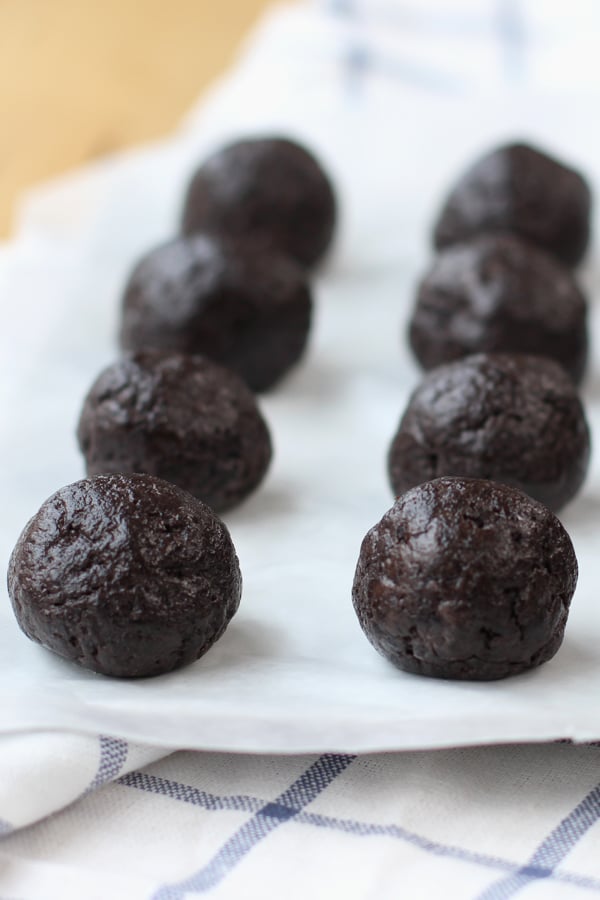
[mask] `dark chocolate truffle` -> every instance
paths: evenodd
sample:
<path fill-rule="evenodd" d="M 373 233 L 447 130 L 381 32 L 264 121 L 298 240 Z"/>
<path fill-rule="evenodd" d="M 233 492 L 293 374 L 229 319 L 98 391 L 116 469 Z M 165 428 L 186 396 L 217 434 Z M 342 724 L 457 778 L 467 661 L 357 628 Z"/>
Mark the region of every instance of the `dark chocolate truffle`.
<path fill-rule="evenodd" d="M 189 186 L 183 209 L 182 231 L 187 234 L 199 231 L 209 231 L 233 237 L 248 237 L 268 248 L 275 249 L 307 266 L 315 264 L 324 254 L 332 239 L 336 216 L 335 196 L 330 181 L 317 161 L 308 151 L 296 143 L 282 138 L 240 140 L 225 147 L 210 157 L 197 171 Z"/>
<path fill-rule="evenodd" d="M 530 353 L 551 357 L 559 361 L 577 382 L 583 376 L 587 358 L 587 304 L 569 270 L 544 252 L 514 236 L 506 235 L 488 235 L 440 252 L 421 284 L 409 328 L 410 343 L 417 359 L 425 369 L 480 351 Z"/>
<path fill-rule="evenodd" d="M 129 351 L 151 348 L 172 352 L 205 354 L 239 374 L 254 391 L 262 391 L 270 387 L 300 359 L 306 344 L 310 326 L 312 306 L 311 294 L 302 269 L 290 259 L 272 251 L 258 250 L 248 242 L 228 242 L 203 235 L 177 239 L 158 248 L 146 255 L 134 269 L 124 293 L 121 338 L 122 347 Z"/>
<path fill-rule="evenodd" d="M 569 265 L 576 265 L 584 255 L 589 239 L 591 198 L 589 188 L 580 174 L 544 153 L 524 144 L 510 144 L 488 153 L 467 170 L 449 194 L 435 227 L 434 242 L 437 249 L 459 242 L 486 231 L 513 231 L 546 249 Z"/>
<path fill-rule="evenodd" d="M 18 623 L 28 637 L 69 660 L 100 673 L 120 677 L 156 676 L 197 660 L 219 639 L 238 607 L 241 594 L 241 577 L 237 557 L 227 528 L 207 506 L 175 486 L 147 475 L 101 475 L 64 487 L 46 501 L 21 534 L 10 561 L 8 577 L 9 593 Z"/>
<path fill-rule="evenodd" d="M 413 393 L 390 448 L 388 462 L 390 481 L 396 496 L 418 484 L 446 474 L 489 479 L 514 486 L 557 511 L 576 495 L 586 475 L 590 454 L 590 436 L 581 402 L 570 378 L 558 364 L 543 357 L 501 354 L 478 354 L 430 371 Z"/>
<path fill-rule="evenodd" d="M 86 459 L 88 475 L 111 472 L 151 474 L 176 484 L 219 512 L 238 504 L 258 486 L 265 474 L 271 459 L 271 444 L 269 432 L 252 393 L 234 373 L 201 356 L 169 355 L 148 351 L 121 359 L 103 371 L 93 385 L 85 400 L 77 431 L 80 447 Z"/>
<path fill-rule="evenodd" d="M 442 478 L 422 484 L 403 495 L 363 539 L 353 587 L 354 607 L 367 638 L 382 655 L 404 671 L 441 678 L 491 680 L 519 673 L 549 660 L 561 645 L 570 602 L 577 582 L 577 562 L 570 538 L 557 518 L 544 506 L 513 488 L 492 482 L 459 478 Z"/>

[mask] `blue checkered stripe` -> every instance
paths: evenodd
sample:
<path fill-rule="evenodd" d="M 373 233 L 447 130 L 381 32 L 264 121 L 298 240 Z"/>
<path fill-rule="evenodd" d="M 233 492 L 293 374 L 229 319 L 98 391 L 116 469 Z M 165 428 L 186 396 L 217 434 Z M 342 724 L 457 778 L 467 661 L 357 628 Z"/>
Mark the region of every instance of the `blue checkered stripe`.
<path fill-rule="evenodd" d="M 406 31 L 416 26 L 419 32 L 429 31 L 433 37 L 446 33 L 450 37 L 462 32 L 463 38 L 475 44 L 491 40 L 490 47 L 495 47 L 498 59 L 498 74 L 508 83 L 521 82 L 525 66 L 529 36 L 525 27 L 522 5 L 518 0 L 493 0 L 468 13 L 451 10 L 444 16 L 438 7 L 432 10 L 413 2 L 410 16 L 406 18 L 406 10 L 398 9 L 393 2 L 389 3 L 385 13 L 373 14 L 368 0 L 321 0 L 323 9 L 331 19 L 348 28 L 347 35 L 340 40 L 340 63 L 349 96 L 361 97 L 366 75 L 375 73 L 401 82 L 408 86 L 422 90 L 453 94 L 467 90 L 472 86 L 452 70 L 437 68 L 385 52 L 365 34 L 364 24 L 370 21 L 377 21 L 388 28 Z"/>
<path fill-rule="evenodd" d="M 502 857 L 469 851 L 458 846 L 433 840 L 398 825 L 385 825 L 309 812 L 307 807 L 353 764 L 360 765 L 360 757 L 343 754 L 325 754 L 312 763 L 285 791 L 273 799 L 251 795 L 218 795 L 206 792 L 196 787 L 141 771 L 129 772 L 116 780 L 122 786 L 171 799 L 175 802 L 189 804 L 214 813 L 229 810 L 249 813 L 249 818 L 220 848 L 208 862 L 190 876 L 176 883 L 161 885 L 151 900 L 182 900 L 187 896 L 209 892 L 223 881 L 268 836 L 291 821 L 303 826 L 351 835 L 366 840 L 382 837 L 407 843 L 434 857 L 450 859 L 496 872 L 498 876 L 475 900 L 502 900 L 516 896 L 528 885 L 543 880 L 575 887 L 600 894 L 600 880 L 570 872 L 562 867 L 562 863 L 589 829 L 600 820 L 600 783 L 583 798 L 567 816 L 552 829 L 525 863 Z"/>
<path fill-rule="evenodd" d="M 116 779 L 119 774 L 122 770 L 126 762 L 128 754 L 128 745 L 126 741 L 120 739 L 99 735 L 100 751 L 100 758 L 98 768 L 94 777 L 84 793 L 87 794 L 95 790 L 105 784 Z"/>

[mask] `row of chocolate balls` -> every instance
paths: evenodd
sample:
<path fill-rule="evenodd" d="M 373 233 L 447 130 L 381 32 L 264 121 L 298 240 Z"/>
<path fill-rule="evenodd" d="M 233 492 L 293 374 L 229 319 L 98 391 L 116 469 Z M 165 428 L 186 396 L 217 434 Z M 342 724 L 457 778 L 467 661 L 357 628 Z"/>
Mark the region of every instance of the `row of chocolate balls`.
<path fill-rule="evenodd" d="M 309 154 L 287 141 L 243 141 L 213 156 L 194 179 L 184 207 L 183 224 L 188 234 L 149 253 L 134 270 L 124 295 L 120 345 L 127 351 L 151 348 L 172 352 L 205 353 L 238 373 L 255 392 L 268 389 L 301 357 L 308 336 L 312 302 L 302 265 L 318 262 L 330 242 L 335 220 L 335 199 L 328 177 Z M 434 243 L 440 253 L 420 285 L 410 327 L 411 345 L 424 369 L 479 351 L 542 353 L 557 359 L 579 381 L 585 366 L 587 350 L 586 303 L 568 267 L 583 255 L 589 236 L 590 193 L 580 174 L 530 146 L 507 145 L 482 158 L 461 177 L 445 203 L 434 230 Z M 199 228 L 214 236 L 191 236 Z M 304 240 L 317 240 L 310 254 Z"/>
<path fill-rule="evenodd" d="M 307 152 L 285 140 L 242 141 L 213 156 L 193 179 L 184 208 L 183 223 L 188 232 L 198 227 L 210 228 L 214 234 L 180 238 L 149 253 L 134 270 L 124 295 L 121 335 L 122 349 L 133 352 L 152 348 L 166 352 L 205 354 L 238 373 L 255 392 L 268 389 L 301 357 L 309 332 L 312 302 L 305 273 L 289 259 L 313 264 L 328 246 L 335 218 L 334 194 L 326 174 Z M 551 251 L 571 261 L 583 252 L 589 231 L 589 192 L 580 175 L 535 149 L 512 144 L 483 158 L 466 172 L 449 196 L 435 227 L 436 244 L 444 249 L 421 284 L 410 327 L 411 345 L 425 369 L 479 350 L 538 353 L 556 358 L 576 379 L 582 376 L 587 354 L 586 303 L 569 270 L 547 252 Z M 110 396 L 110 383 L 125 376 L 124 365 L 113 377 L 107 372 L 91 395 L 81 434 L 90 472 L 119 469 L 127 460 L 114 458 L 109 426 L 100 414 L 98 429 L 106 428 L 107 449 L 90 445 L 96 395 Z M 317 240 L 310 253 L 302 241 Z M 480 231 L 503 229 L 482 237 Z M 546 250 L 531 245 L 534 239 Z"/>
<path fill-rule="evenodd" d="M 128 353 L 150 348 L 166 352 L 204 354 L 238 374 L 252 390 L 260 392 L 271 388 L 303 354 L 311 322 L 312 300 L 307 273 L 325 255 L 333 236 L 337 214 L 334 190 L 323 168 L 307 150 L 286 139 L 258 139 L 242 140 L 217 152 L 203 164 L 187 189 L 182 218 L 182 236 L 149 252 L 133 270 L 123 298 L 120 344 Z"/>
<path fill-rule="evenodd" d="M 410 345 L 423 368 L 431 370 L 412 397 L 389 453 L 390 478 L 396 494 L 428 479 L 447 474 L 489 478 L 516 485 L 557 512 L 576 495 L 585 477 L 590 456 L 590 437 L 584 411 L 575 386 L 584 374 L 588 353 L 587 302 L 569 266 L 580 261 L 589 242 L 591 194 L 583 177 L 565 164 L 532 147 L 511 143 L 484 156 L 466 170 L 446 199 L 433 231 L 437 256 L 420 283 L 408 330 Z"/>
<path fill-rule="evenodd" d="M 420 483 L 445 474 L 487 478 L 516 485 L 557 512 L 576 495 L 585 477 L 590 454 L 590 437 L 582 404 L 568 374 L 553 360 L 531 354 L 476 354 L 430 371 L 413 393 L 389 448 L 388 467 L 390 480 L 395 496 Z M 105 370 L 88 393 L 77 430 L 89 475 L 111 472 L 144 472 L 174 482 L 219 512 L 235 507 L 263 481 L 271 459 L 271 435 L 252 394 L 234 374 L 201 356 L 167 355 L 148 351 L 119 361 Z"/>
<path fill-rule="evenodd" d="M 589 234 L 589 192 L 580 176 L 535 149 L 511 144 L 483 158 L 463 176 L 445 204 L 435 230 L 437 243 L 444 245 L 419 288 L 409 331 L 414 353 L 426 369 L 480 350 L 536 354 L 538 359 L 487 356 L 430 372 L 412 397 L 389 453 L 389 478 L 396 494 L 430 478 L 447 474 L 492 478 L 519 486 L 557 511 L 576 494 L 585 475 L 589 457 L 589 434 L 581 403 L 570 380 L 544 356 L 556 359 L 575 379 L 582 376 L 587 355 L 587 304 L 569 268 L 548 251 L 557 252 L 572 234 L 578 210 L 578 254 Z M 237 504 L 260 483 L 272 456 L 268 429 L 253 399 L 231 376 L 199 358 L 159 356 L 141 347 L 188 353 L 204 352 L 236 370 L 256 391 L 270 386 L 302 353 L 309 329 L 311 300 L 304 274 L 284 257 L 203 235 L 179 240 L 150 253 L 135 269 L 123 296 L 122 346 L 138 353 L 115 364 L 102 374 L 86 399 L 78 434 L 90 474 L 111 471 L 145 471 L 174 481 L 220 511 Z M 514 217 L 501 223 L 508 230 L 469 237 L 460 226 L 460 198 L 465 194 L 480 216 L 478 228 L 499 227 L 498 209 L 508 210 Z M 531 210 L 544 214 L 546 250 L 532 244 L 538 219 L 526 219 Z M 565 181 L 569 187 L 552 200 L 551 187 Z M 486 207 L 497 217 L 484 221 Z M 563 257 L 574 259 L 570 243 Z"/>
<path fill-rule="evenodd" d="M 202 165 L 189 185 L 182 218 L 182 236 L 148 254 L 133 271 L 124 295 L 120 345 L 131 352 L 101 374 L 86 398 L 77 431 L 89 474 L 104 472 L 62 488 L 46 501 L 21 534 L 9 563 L 8 587 L 16 619 L 26 635 L 64 657 L 100 673 L 124 677 L 157 675 L 199 658 L 219 638 L 240 603 L 241 587 L 239 564 L 228 530 L 215 513 L 237 505 L 262 480 L 271 458 L 270 434 L 251 391 L 270 388 L 303 353 L 313 306 L 305 269 L 319 261 L 332 239 L 336 216 L 335 198 L 329 180 L 315 159 L 300 146 L 283 138 L 240 141 L 221 150 Z"/>
<path fill-rule="evenodd" d="M 217 152 L 203 164 L 190 183 L 184 203 L 181 236 L 147 253 L 134 269 L 124 290 L 119 343 L 127 355 L 100 374 L 86 398 L 77 432 L 89 475 L 111 472 L 146 472 L 176 483 L 220 513 L 238 504 L 262 482 L 272 455 L 270 432 L 252 393 L 270 389 L 301 358 L 309 335 L 313 302 L 306 268 L 320 260 L 332 238 L 336 216 L 335 196 L 327 175 L 310 153 L 287 139 L 242 140 Z"/>
<path fill-rule="evenodd" d="M 144 474 L 97 475 L 64 487 L 47 500 L 25 528 L 11 556 L 7 583 L 17 620 L 27 636 L 65 658 L 97 672 L 116 677 L 156 676 L 197 660 L 220 638 L 239 605 L 243 579 L 228 528 L 208 506 L 169 482 Z M 570 601 L 577 581 L 577 563 L 571 542 L 561 523 L 547 507 L 510 486 L 487 480 L 444 477 L 420 485 L 403 494 L 363 541 L 354 579 L 353 600 L 360 624 L 376 649 L 402 669 L 420 674 L 448 678 L 488 680 L 515 674 L 549 660 L 561 644 Z"/>
<path fill-rule="evenodd" d="M 474 672 L 472 668 L 458 665 L 456 659 L 452 665 L 448 664 L 439 668 L 435 671 L 427 671 L 427 666 L 423 663 L 422 670 L 428 674 L 442 674 L 453 675 L 453 677 L 499 677 L 502 675 L 509 674 L 510 672 L 517 671 L 528 666 L 536 664 L 536 662 L 541 662 L 545 658 L 549 656 L 542 654 L 536 652 L 535 649 L 531 652 L 531 648 L 521 647 L 519 649 L 520 654 L 518 659 L 507 660 L 497 659 L 495 664 L 490 669 L 490 665 L 486 670 L 485 666 L 478 666 Z M 508 492 L 508 499 L 504 495 L 504 507 L 508 505 L 511 509 L 519 507 L 523 503 L 522 499 L 517 501 L 514 497 L 511 497 L 511 489 L 507 488 L 502 489 L 497 485 L 492 486 L 484 483 L 482 487 L 479 482 L 469 482 L 465 484 L 459 479 L 441 479 L 436 482 L 435 492 L 441 490 L 443 486 L 448 485 L 448 491 L 457 491 L 464 493 L 469 491 L 473 494 L 473 490 L 477 484 L 477 497 L 481 499 L 492 490 L 496 499 L 496 506 L 498 506 L 496 492 L 503 490 L 505 494 Z M 154 647 L 154 652 L 157 657 L 156 665 L 153 670 L 150 666 L 149 670 L 140 671 L 139 668 L 135 671 L 116 671 L 113 666 L 112 674 L 151 674 L 157 671 L 166 671 L 165 664 L 169 669 L 175 664 L 181 664 L 182 661 L 186 661 L 192 658 L 195 658 L 193 649 L 190 651 L 190 646 L 188 646 L 188 654 L 184 660 L 181 653 L 177 656 L 178 662 L 173 663 L 174 658 L 172 652 L 169 657 L 170 661 L 168 664 L 165 663 L 164 654 L 161 656 L 158 652 L 159 648 L 155 648 L 151 641 L 150 646 Z M 68 651 L 62 655 L 70 655 L 74 658 L 78 658 L 77 654 L 81 655 L 81 651 L 78 648 L 80 647 L 80 643 L 76 635 L 71 634 L 69 640 L 69 645 L 73 648 L 70 652 L 68 648 L 62 647 Z M 109 493 L 116 491 L 115 484 L 112 480 L 110 484 L 104 479 L 94 479 L 89 483 L 89 491 L 97 491 L 101 483 L 105 487 L 108 485 L 110 489 Z M 92 638 L 92 643 L 96 651 L 96 655 L 92 654 L 92 658 L 88 660 L 87 664 L 94 668 L 98 668 L 102 671 L 106 671 L 106 668 L 102 668 L 102 664 L 98 659 L 98 641 L 93 639 Z M 543 521 L 545 530 L 555 528 L 555 520 L 546 518 L 551 515 L 546 511 L 541 514 L 539 508 L 537 511 L 537 521 Z M 372 616 L 367 614 L 366 618 L 360 613 L 365 611 L 359 608 L 360 604 L 356 606 L 359 613 L 359 617 L 368 635 L 370 630 L 364 625 L 367 621 L 372 623 Z M 556 582 L 556 578 L 564 580 L 567 576 L 573 581 L 572 565 L 570 575 L 565 570 L 564 572 L 556 571 L 556 566 L 553 578 Z M 414 647 L 414 635 L 410 636 L 404 636 L 401 641 L 398 637 L 399 645 Z M 496 518 L 491 523 L 493 533 L 497 536 L 502 534 L 502 528 L 498 527 L 497 515 Z M 402 665 L 402 654 L 399 655 L 397 651 L 398 647 L 396 647 L 396 651 L 392 653 L 385 653 L 391 657 L 393 657 L 395 662 Z M 523 530 L 515 532 L 513 528 L 513 532 L 519 536 L 519 543 L 523 543 L 527 548 L 528 553 L 530 550 L 528 540 L 523 540 Z M 412 664 L 408 658 L 413 653 L 412 649 L 409 654 L 408 649 L 404 661 L 406 664 L 402 667 L 411 668 L 411 664 L 414 670 L 419 670 L 414 668 L 414 659 Z M 128 482 L 126 479 L 124 489 L 127 496 L 131 496 L 132 492 L 132 483 L 131 478 Z M 503 647 L 501 640 L 499 647 L 497 643 L 495 651 L 496 655 L 506 653 L 506 647 Z M 359 568 L 357 571 L 357 578 L 355 585 L 360 582 L 361 578 L 359 575 L 359 571 L 364 571 L 364 558 L 360 564 L 359 562 Z M 15 609 L 18 609 L 19 603 L 15 598 L 18 593 L 18 579 L 13 579 L 13 584 L 16 584 L 17 591 L 13 600 L 15 604 Z M 147 612 L 138 608 L 137 619 L 143 619 Z M 174 568 L 181 574 L 181 566 L 176 558 L 174 561 Z M 35 544 L 30 533 L 26 542 L 25 540 L 25 546 L 31 546 L 32 543 Z M 109 657 L 114 651 L 114 647 L 109 646 L 107 650 L 105 645 L 103 652 L 109 654 Z M 511 633 L 506 636 L 509 645 L 514 643 L 514 635 Z M 534 622 L 534 631 L 539 631 L 541 625 L 545 623 Z M 127 476 L 114 476 L 118 481 L 120 478 L 119 485 L 123 486 L 123 480 Z M 556 636 L 554 635 L 551 642 L 553 647 L 556 645 Z M 160 490 L 154 483 L 152 488 L 155 493 Z M 564 542 L 564 536 L 562 536 L 562 544 L 559 539 L 557 546 L 563 546 Z M 407 502 L 410 507 L 410 503 L 406 499 L 411 496 L 411 492 L 405 496 L 406 504 Z M 550 621 L 553 627 L 556 623 L 556 616 Z M 490 529 L 486 529 L 482 526 L 484 532 L 488 534 L 488 541 L 489 539 L 489 533 Z M 428 489 L 427 484 L 424 489 L 424 494 L 421 492 L 420 496 L 426 494 Z M 52 530 L 47 528 L 41 528 L 40 531 L 45 532 Z M 173 527 L 171 526 L 168 530 L 169 535 L 174 531 Z M 482 519 L 480 508 L 479 512 L 479 518 L 483 523 L 484 515 Z M 464 551 L 464 540 L 459 546 L 459 551 L 462 547 Z M 139 622 L 131 627 L 136 628 L 141 627 Z M 423 638 L 423 634 L 427 631 L 427 625 L 425 625 L 425 631 L 421 633 L 421 638 Z M 492 538 L 492 543 L 495 547 L 496 539 L 498 538 Z M 499 613 L 501 619 L 505 611 L 501 610 Z M 448 638 L 442 634 L 443 643 Z M 563 589 L 560 596 L 564 598 L 565 594 Z M 132 476 L 133 480 L 139 479 L 139 476 Z M 35 532 L 35 526 L 30 524 L 29 529 L 33 528 Z M 564 554 L 567 563 L 569 561 L 567 558 L 569 554 Z M 139 590 L 138 593 L 143 591 L 139 584 L 138 585 Z M 380 645 L 377 649 L 383 649 L 384 654 L 386 651 Z M 448 525 L 447 516 L 444 520 L 445 524 Z M 129 652 L 127 645 L 125 648 L 125 653 Z M 136 623 L 136 616 L 133 616 L 133 622 Z M 34 635 L 31 628 L 29 632 L 33 637 Z M 357 589 L 356 588 L 355 593 L 355 601 L 356 603 Z M 478 516 L 472 517 L 473 521 L 478 518 Z M 557 586 L 551 583 L 550 588 Z M 417 514 L 415 521 L 416 521 L 420 518 Z M 42 637 L 42 642 L 49 643 L 48 640 L 44 641 Z M 21 550 L 25 553 L 24 548 L 21 546 Z M 17 550 L 14 558 L 18 557 Z M 484 509 L 483 513 L 490 512 Z M 224 605 L 229 609 L 231 606 Z M 421 614 L 420 619 L 424 621 Z M 564 615 L 563 617 L 563 628 L 564 626 Z M 147 658 L 144 665 L 148 663 Z M 154 547 L 154 543 L 152 540 L 151 543 Z M 561 608 L 564 609 L 564 602 Z M 483 629 L 482 633 L 485 638 L 483 633 L 486 629 Z M 533 519 L 535 519 L 536 515 L 533 515 Z M 477 528 L 481 527 L 478 523 Z M 191 651 L 192 656 L 188 655 Z M 56 502 L 53 507 L 56 508 Z M 500 550 L 502 545 L 500 541 Z M 504 622 L 504 627 L 506 626 L 506 622 Z M 449 547 L 448 540 L 446 542 Z M 118 570 L 122 571 L 122 567 Z M 529 586 L 529 590 L 531 586 L 529 582 Z M 497 621 L 495 625 L 499 625 Z M 561 631 L 560 637 L 562 637 L 562 633 Z M 181 642 L 180 643 L 176 646 L 180 646 Z M 121 595 L 122 591 L 118 593 Z M 457 557 L 460 556 L 460 552 Z M 14 567 L 13 569 L 13 575 L 14 573 Z M 46 587 L 46 593 L 47 591 L 47 585 Z M 37 639 L 40 639 L 39 635 Z M 489 638 L 487 638 L 487 639 L 489 643 Z M 197 644 L 195 645 L 197 650 Z M 528 557 L 530 560 L 531 556 Z M 25 628 L 26 632 L 27 628 Z M 204 649 L 206 649 L 205 645 Z M 362 553 L 361 558 L 362 560 Z"/>
<path fill-rule="evenodd" d="M 390 478 L 399 499 L 363 541 L 353 587 L 353 604 L 365 634 L 380 653 L 406 671 L 447 678 L 490 679 L 521 672 L 551 659 L 561 644 L 579 569 L 570 536 L 553 513 L 573 497 L 585 477 L 590 451 L 589 429 L 572 379 L 581 379 L 587 356 L 586 303 L 567 267 L 580 261 L 589 240 L 590 191 L 581 175 L 531 147 L 511 144 L 488 154 L 468 169 L 447 198 L 433 234 L 439 254 L 421 285 L 408 334 L 417 359 L 430 371 L 412 397 L 388 455 Z M 470 477 L 435 477 L 449 473 Z"/>

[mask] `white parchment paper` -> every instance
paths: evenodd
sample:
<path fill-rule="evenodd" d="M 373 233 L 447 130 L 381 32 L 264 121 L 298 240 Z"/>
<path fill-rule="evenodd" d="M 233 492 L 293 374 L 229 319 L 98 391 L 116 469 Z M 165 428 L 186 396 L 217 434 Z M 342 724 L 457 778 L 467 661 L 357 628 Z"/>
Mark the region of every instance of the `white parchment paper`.
<path fill-rule="evenodd" d="M 314 12 L 292 10 L 269 19 L 236 71 L 191 116 L 185 128 L 169 141 L 109 161 L 41 190 L 25 204 L 18 241 L 0 250 L 2 409 L 0 428 L 2 514 L 0 548 L 3 567 L 24 523 L 55 489 L 84 475 L 73 435 L 82 398 L 101 367 L 115 358 L 119 295 L 128 269 L 139 253 L 175 232 L 182 190 L 191 169 L 208 151 L 236 134 L 270 132 L 294 134 L 315 150 L 334 176 L 340 197 L 341 225 L 334 253 L 315 281 L 316 314 L 310 347 L 303 364 L 260 403 L 274 433 L 275 461 L 263 486 L 242 508 L 226 516 L 241 562 L 245 589 L 240 610 L 222 640 L 197 664 L 160 678 L 131 681 L 107 679 L 74 667 L 26 640 L 16 627 L 5 590 L 0 601 L 0 733 L 47 728 L 106 733 L 163 746 L 250 751 L 384 750 L 567 737 L 577 740 L 600 739 L 600 538 L 600 473 L 595 455 L 584 491 L 562 516 L 580 559 L 580 579 L 563 647 L 554 660 L 537 670 L 505 681 L 483 684 L 436 681 L 398 672 L 375 653 L 361 632 L 352 610 L 350 590 L 361 539 L 393 502 L 384 471 L 387 448 L 409 394 L 420 377 L 403 337 L 417 279 L 429 257 L 428 227 L 446 184 L 473 156 L 502 140 L 522 135 L 574 161 L 600 185 L 600 128 L 586 89 L 488 83 L 483 97 L 476 81 L 448 91 L 444 70 L 438 85 L 414 83 L 375 61 L 359 78 L 342 53 L 356 37 Z M 597 249 L 593 247 L 583 276 L 592 299 L 593 359 L 583 392 L 595 441 L 600 431 L 600 336 L 595 308 Z"/>

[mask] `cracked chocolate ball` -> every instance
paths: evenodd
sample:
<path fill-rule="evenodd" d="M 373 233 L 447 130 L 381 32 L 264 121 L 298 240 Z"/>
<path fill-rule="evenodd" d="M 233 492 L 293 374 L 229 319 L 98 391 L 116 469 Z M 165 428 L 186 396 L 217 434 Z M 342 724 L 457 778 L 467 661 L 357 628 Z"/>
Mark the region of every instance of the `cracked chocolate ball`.
<path fill-rule="evenodd" d="M 225 147 L 206 160 L 193 177 L 188 189 L 183 210 L 182 229 L 185 234 L 206 231 L 237 238 L 249 237 L 263 246 L 280 252 L 295 259 L 304 266 L 312 266 L 323 257 L 332 240 L 336 217 L 335 196 L 329 179 L 315 158 L 300 145 L 285 138 L 256 138 L 237 141 Z"/>
<path fill-rule="evenodd" d="M 578 572 L 573 545 L 561 523 L 547 507 L 513 488 L 488 481 L 444 477 L 423 484 L 403 494 L 363 539 L 353 586 L 353 602 L 360 624 L 370 642 L 386 659 L 407 672 L 441 678 L 471 680 L 493 680 L 522 672 L 552 659 L 561 644 Z"/>
<path fill-rule="evenodd" d="M 486 231 L 505 231 L 514 232 L 541 246 L 570 266 L 576 265 L 583 257 L 589 242 L 591 197 L 587 183 L 579 173 L 537 149 L 524 144 L 510 144 L 499 148 L 483 156 L 463 174 L 445 202 L 434 230 L 434 244 L 437 249 L 462 241 Z"/>
<path fill-rule="evenodd" d="M 543 251 L 512 235 L 488 235 L 448 248 L 439 254 L 421 283 L 409 327 L 410 344 L 417 359 L 425 370 L 479 351 L 494 352 L 531 353 L 550 357 L 559 361 L 577 382 L 585 371 L 588 349 L 587 304 L 570 271 Z"/>
<path fill-rule="evenodd" d="M 161 674 L 197 660 L 220 638 L 239 605 L 242 580 L 234 547 L 225 524 L 204 504 L 176 486 L 147 475 L 101 475 L 66 486 L 49 498 L 25 527 L 12 554 L 8 574 L 9 593 L 17 620 L 25 635 L 52 651 L 95 672 L 118 677 L 141 677 Z"/>
<path fill-rule="evenodd" d="M 234 371 L 255 391 L 263 391 L 273 386 L 301 357 L 306 346 L 311 321 L 312 301 L 310 290 L 302 269 L 296 263 L 276 252 L 256 249 L 251 243 L 226 241 L 203 235 L 174 240 L 148 253 L 133 270 L 123 296 L 120 342 L 126 352 L 152 348 L 168 352 L 204 354 Z"/>
<path fill-rule="evenodd" d="M 489 479 L 512 485 L 557 511 L 576 495 L 586 476 L 590 455 L 590 434 L 581 402 L 570 378 L 558 364 L 543 357 L 495 354 L 478 354 L 433 370 L 427 374 L 412 395 L 391 444 L 388 456 L 388 472 L 394 494 L 399 495 L 418 484 L 446 474 Z"/>
<path fill-rule="evenodd" d="M 267 471 L 272 453 L 270 434 L 251 391 L 234 373 L 201 356 L 169 355 L 148 351 L 121 359 L 103 371 L 90 389 L 83 406 L 77 432 L 80 447 L 84 455 L 88 475 L 113 472 L 150 474 L 178 485 L 217 511 L 224 511 L 238 504 L 257 488 Z"/>

